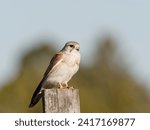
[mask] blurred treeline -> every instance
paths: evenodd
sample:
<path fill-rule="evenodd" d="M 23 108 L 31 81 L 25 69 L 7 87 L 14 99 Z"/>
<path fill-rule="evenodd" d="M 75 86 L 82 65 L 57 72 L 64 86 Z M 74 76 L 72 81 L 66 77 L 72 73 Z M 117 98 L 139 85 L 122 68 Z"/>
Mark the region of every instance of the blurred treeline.
<path fill-rule="evenodd" d="M 109 38 L 107 38 L 100 41 L 97 47 L 97 51 L 95 53 L 94 57 L 95 62 L 91 67 L 87 67 L 81 66 L 79 71 L 69 83 L 72 87 L 72 84 L 75 88 L 79 88 L 80 92 L 81 108 L 81 112 L 150 112 L 150 97 L 148 92 L 144 86 L 138 83 L 133 79 L 125 65 L 123 64 L 123 60 L 121 56 L 117 55 L 117 45 L 114 41 Z M 51 45 L 42 43 L 40 47 L 34 49 L 29 52 L 22 58 L 21 65 L 20 73 L 16 76 L 15 80 L 11 81 L 4 86 L 0 91 L 0 112 L 42 112 L 42 108 L 41 101 L 33 108 L 29 109 L 28 106 L 30 102 L 33 93 L 38 84 L 42 78 L 43 74 L 47 67 L 52 56 L 55 54 L 56 50 L 48 45 Z M 86 60 L 87 57 L 82 57 Z"/>

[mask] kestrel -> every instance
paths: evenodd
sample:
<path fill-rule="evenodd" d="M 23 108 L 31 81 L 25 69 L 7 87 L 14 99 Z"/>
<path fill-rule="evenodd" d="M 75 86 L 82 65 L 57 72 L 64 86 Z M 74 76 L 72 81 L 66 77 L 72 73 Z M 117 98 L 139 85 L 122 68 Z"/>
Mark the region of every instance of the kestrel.
<path fill-rule="evenodd" d="M 33 94 L 29 107 L 32 107 L 37 104 L 40 99 L 42 95 L 42 90 L 47 89 L 45 88 L 50 88 L 59 87 L 60 89 L 65 88 L 69 88 L 68 83 L 69 81 L 76 72 L 78 71 L 80 62 L 80 51 L 79 53 L 80 48 L 79 44 L 77 42 L 73 41 L 70 41 L 65 44 L 65 46 L 59 52 L 55 54 L 51 60 L 49 65 L 44 75 L 42 80 L 41 81 Z"/>

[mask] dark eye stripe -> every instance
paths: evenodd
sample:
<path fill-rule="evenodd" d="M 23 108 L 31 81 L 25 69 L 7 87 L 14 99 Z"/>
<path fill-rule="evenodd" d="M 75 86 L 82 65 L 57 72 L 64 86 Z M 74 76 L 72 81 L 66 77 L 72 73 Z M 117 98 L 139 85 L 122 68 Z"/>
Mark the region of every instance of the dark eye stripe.
<path fill-rule="evenodd" d="M 75 46 L 72 45 L 68 45 L 72 48 Z"/>

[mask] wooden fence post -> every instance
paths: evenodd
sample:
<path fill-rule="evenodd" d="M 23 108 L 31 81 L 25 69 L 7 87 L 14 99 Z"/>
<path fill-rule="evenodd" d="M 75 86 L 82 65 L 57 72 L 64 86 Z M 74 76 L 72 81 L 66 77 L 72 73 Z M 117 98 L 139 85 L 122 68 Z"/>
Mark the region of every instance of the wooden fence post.
<path fill-rule="evenodd" d="M 45 89 L 43 92 L 43 112 L 48 113 L 80 113 L 80 105 L 79 94 L 79 90 L 77 89 Z"/>

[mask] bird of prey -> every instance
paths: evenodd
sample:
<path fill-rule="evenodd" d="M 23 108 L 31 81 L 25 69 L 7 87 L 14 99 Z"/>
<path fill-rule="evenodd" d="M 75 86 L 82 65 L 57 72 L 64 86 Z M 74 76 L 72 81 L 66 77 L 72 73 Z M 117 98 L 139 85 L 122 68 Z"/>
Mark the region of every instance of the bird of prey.
<path fill-rule="evenodd" d="M 78 43 L 74 41 L 70 41 L 65 44 L 65 46 L 59 52 L 55 54 L 51 60 L 49 65 L 41 81 L 33 94 L 29 107 L 32 107 L 37 104 L 40 99 L 42 95 L 42 91 L 47 88 L 50 88 L 59 87 L 60 89 L 65 88 L 69 88 L 68 83 L 68 82 L 77 71 L 78 71 L 80 62 L 80 51 L 79 53 L 80 48 L 79 43 Z"/>

